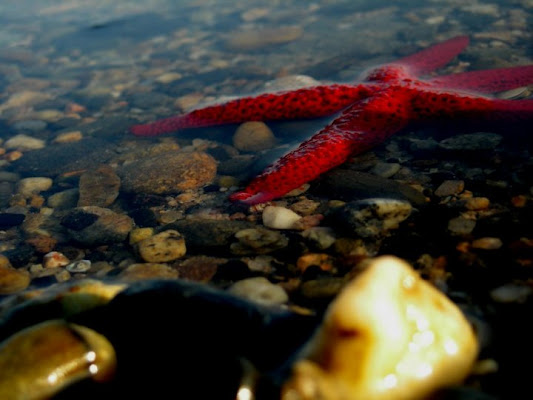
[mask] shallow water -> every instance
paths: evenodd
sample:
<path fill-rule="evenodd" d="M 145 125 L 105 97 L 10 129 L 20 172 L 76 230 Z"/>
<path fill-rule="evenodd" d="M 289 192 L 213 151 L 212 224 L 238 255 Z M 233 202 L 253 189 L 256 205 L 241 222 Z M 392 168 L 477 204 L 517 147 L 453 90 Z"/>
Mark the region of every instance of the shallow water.
<path fill-rule="evenodd" d="M 362 260 L 382 254 L 393 254 L 407 259 L 438 287 L 478 319 L 495 336 L 483 344 L 483 357 L 502 363 L 504 372 L 493 384 L 490 373 L 471 380 L 487 394 L 501 396 L 503 384 L 520 387 L 521 371 L 513 359 L 528 343 L 527 332 L 512 336 L 519 325 L 508 316 L 523 318 L 531 308 L 531 267 L 533 258 L 531 152 L 530 128 L 508 125 L 508 131 L 486 129 L 471 136 L 466 126 L 443 131 L 434 126 L 406 131 L 354 159 L 295 195 L 274 202 L 305 217 L 301 225 L 288 231 L 276 229 L 234 236 L 248 228 L 263 229 L 261 209 L 232 205 L 226 197 L 283 154 L 327 124 L 331 119 L 268 123 L 275 138 L 260 150 L 243 150 L 233 141 L 236 125 L 189 130 L 153 138 L 138 138 L 129 133 L 130 126 L 186 112 L 202 105 L 251 94 L 291 88 L 305 83 L 355 82 L 365 70 L 458 35 L 468 35 L 472 43 L 439 74 L 533 64 L 532 1 L 528 0 L 482 2 L 435 1 L 331 1 L 178 1 L 19 1 L 0 4 L 0 246 L 2 268 L 10 265 L 18 271 L 5 289 L 0 281 L 0 313 L 16 302 L 9 295 L 88 277 L 129 281 L 151 278 L 181 278 L 213 284 L 224 289 L 236 281 L 261 274 L 286 292 L 278 302 L 320 313 L 342 286 L 345 276 L 355 276 Z M 338 211 L 344 204 L 370 198 L 392 199 L 412 206 L 409 218 L 389 229 L 380 216 L 378 233 L 366 236 L 370 228 L 347 224 L 349 209 Z M 167 258 L 144 254 L 139 244 L 153 233 L 173 229 L 183 235 L 186 249 Z M 45 254 L 56 250 L 68 259 L 64 264 L 48 264 Z M 508 93 L 503 97 L 531 98 L 531 87 Z M 319 234 L 310 230 L 318 226 L 330 229 Z M 89 231 L 96 220 L 103 225 Z"/>

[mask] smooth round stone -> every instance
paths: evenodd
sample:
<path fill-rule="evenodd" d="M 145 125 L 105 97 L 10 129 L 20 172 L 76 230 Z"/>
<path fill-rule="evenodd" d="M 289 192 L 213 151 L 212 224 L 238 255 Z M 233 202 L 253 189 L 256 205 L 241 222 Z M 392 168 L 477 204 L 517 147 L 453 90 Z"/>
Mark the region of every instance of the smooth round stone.
<path fill-rule="evenodd" d="M 242 280 L 235 283 L 228 288 L 228 291 L 236 296 L 243 297 L 254 302 L 265 305 L 277 305 L 286 303 L 289 298 L 287 294 L 283 288 L 270 282 L 269 280 L 263 277 L 255 277 Z"/>
<path fill-rule="evenodd" d="M 71 131 L 69 132 L 65 132 L 58 135 L 57 135 L 53 141 L 55 143 L 68 143 L 80 141 L 83 137 L 83 135 L 81 131 Z"/>
<path fill-rule="evenodd" d="M 451 233 L 461 235 L 466 235 L 471 233 L 474 229 L 476 225 L 476 220 L 467 219 L 463 217 L 457 217 L 448 221 L 448 229 Z"/>
<path fill-rule="evenodd" d="M 47 190 L 52 187 L 53 181 L 51 178 L 43 177 L 32 177 L 26 178 L 20 180 L 17 186 L 17 192 L 23 196 L 28 197 L 34 194 L 42 192 Z"/>
<path fill-rule="evenodd" d="M 533 290 L 530 286 L 509 283 L 492 290 L 490 293 L 491 298 L 495 301 L 501 303 L 522 303 L 526 302 L 529 297 L 533 294 Z"/>
<path fill-rule="evenodd" d="M 129 241 L 130 245 L 132 245 L 138 243 L 143 240 L 147 239 L 153 236 L 154 234 L 154 228 L 150 227 L 146 227 L 142 228 L 136 228 L 131 231 L 129 237 Z"/>
<path fill-rule="evenodd" d="M 22 134 L 14 136 L 5 142 L 4 147 L 9 150 L 13 150 L 28 151 L 34 150 L 41 149 L 45 147 L 45 141 L 41 139 L 36 138 Z"/>
<path fill-rule="evenodd" d="M 501 239 L 500 238 L 492 237 L 483 237 L 485 238 L 480 238 L 473 241 L 472 244 L 472 248 L 478 249 L 489 250 L 496 250 L 502 247 L 503 244 Z"/>
<path fill-rule="evenodd" d="M 263 29 L 237 32 L 231 33 L 226 41 L 225 45 L 229 50 L 236 51 L 247 51 L 260 49 L 266 46 L 277 44 L 287 43 L 297 39 L 302 36 L 303 32 L 302 28 L 298 26 L 289 26 L 285 27 L 282 27 L 270 29 Z"/>
<path fill-rule="evenodd" d="M 465 183 L 461 180 L 446 180 L 440 184 L 438 188 L 435 190 L 434 194 L 439 197 L 444 197 L 454 195 L 461 193 L 464 189 Z"/>
<path fill-rule="evenodd" d="M 27 271 L 21 270 L 6 266 L 4 267 L 0 266 L 0 295 L 5 295 L 14 293 L 18 292 L 27 288 L 30 282 L 30 276 Z"/>
<path fill-rule="evenodd" d="M 383 178 L 389 178 L 396 174 L 400 169 L 401 167 L 402 166 L 398 163 L 390 163 L 378 162 L 370 171 L 370 173 L 379 176 Z"/>
<path fill-rule="evenodd" d="M 172 261 L 182 257 L 186 254 L 186 247 L 184 238 L 178 231 L 169 229 L 137 243 L 139 253 L 143 260 L 154 263 L 158 263 Z"/>
<path fill-rule="evenodd" d="M 234 147 L 242 151 L 256 152 L 272 148 L 276 144 L 276 139 L 272 131 L 264 122 L 258 121 L 251 121 L 249 122 L 245 122 L 238 127 L 233 137 L 233 143 Z"/>
<path fill-rule="evenodd" d="M 65 209 L 72 208 L 76 207 L 78 201 L 79 195 L 79 188 L 68 189 L 60 192 L 55 193 L 49 196 L 47 200 L 47 205 L 52 208 L 58 208 Z"/>
<path fill-rule="evenodd" d="M 284 207 L 274 206 L 267 206 L 263 211 L 262 216 L 262 220 L 264 225 L 269 228 L 278 229 L 292 229 L 295 223 L 301 219 L 302 217 L 291 210 Z"/>
<path fill-rule="evenodd" d="M 484 210 L 488 208 L 490 204 L 490 200 L 488 198 L 484 197 L 471 197 L 473 198 L 468 198 L 465 203 L 465 208 L 469 210 L 475 211 Z"/>
<path fill-rule="evenodd" d="M 323 250 L 328 248 L 335 243 L 336 239 L 334 232 L 331 228 L 325 227 L 312 227 L 303 231 L 301 234 L 306 240 L 310 242 L 319 249 Z"/>

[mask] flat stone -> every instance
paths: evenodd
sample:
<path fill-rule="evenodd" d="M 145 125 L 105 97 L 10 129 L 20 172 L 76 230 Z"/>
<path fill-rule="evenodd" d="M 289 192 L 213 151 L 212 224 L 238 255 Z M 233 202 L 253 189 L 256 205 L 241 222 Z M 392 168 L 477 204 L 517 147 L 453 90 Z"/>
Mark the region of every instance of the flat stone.
<path fill-rule="evenodd" d="M 277 44 L 287 43 L 297 39 L 302 36 L 303 32 L 302 28 L 298 26 L 288 26 L 269 29 L 258 29 L 250 31 L 243 31 L 231 33 L 226 41 L 225 46 L 229 49 L 235 51 L 247 51 L 260 49 L 266 46 Z"/>
<path fill-rule="evenodd" d="M 118 214 L 108 209 L 94 206 L 77 207 L 71 211 L 62 219 L 61 224 L 67 228 L 70 235 L 74 240 L 86 245 L 94 245 L 121 242 L 125 240 L 133 227 L 133 221 L 129 216 Z"/>
<path fill-rule="evenodd" d="M 435 190 L 434 194 L 439 197 L 444 197 L 454 195 L 461 193 L 464 189 L 465 185 L 464 181 L 460 180 L 446 180 L 440 184 L 438 188 Z"/>
<path fill-rule="evenodd" d="M 452 219 L 448 223 L 448 229 L 451 233 L 459 235 L 466 235 L 471 233 L 474 229 L 476 225 L 476 220 L 469 219 L 462 217 L 457 217 Z"/>
<path fill-rule="evenodd" d="M 198 249 L 215 248 L 223 248 L 228 247 L 235 240 L 234 236 L 237 232 L 255 226 L 251 223 L 246 221 L 222 220 L 198 219 L 184 219 L 165 226 L 168 228 L 175 229 L 182 233 L 185 238 L 188 247 L 193 247 Z"/>
<path fill-rule="evenodd" d="M 198 188 L 212 182 L 216 175 L 216 162 L 212 157 L 202 152 L 168 152 L 166 153 L 132 162 L 121 167 L 117 171 L 122 180 L 122 190 L 128 192 L 152 194 L 168 194 L 180 192 L 185 190 Z"/>
<path fill-rule="evenodd" d="M 454 136 L 443 140 L 439 143 L 439 147 L 446 150 L 463 151 L 469 151 L 492 150 L 498 146 L 502 140 L 502 136 L 498 134 L 492 133 L 479 132 L 475 133 Z"/>
<path fill-rule="evenodd" d="M 156 263 L 150 262 L 148 263 L 139 263 L 133 264 L 127 267 L 120 275 L 121 278 L 128 280 L 162 279 L 174 279 L 178 278 L 178 272 L 166 264 Z"/>
<path fill-rule="evenodd" d="M 78 206 L 93 206 L 106 207 L 112 204 L 118 196 L 120 187 L 121 180 L 115 172 L 114 169 L 107 165 L 103 165 L 94 170 L 91 170 L 81 175 L 79 183 L 79 195 Z"/>
<path fill-rule="evenodd" d="M 22 134 L 14 136 L 8 140 L 4 143 L 4 147 L 9 150 L 29 151 L 34 150 L 41 149 L 45 147 L 45 141 L 41 139 Z"/>
<path fill-rule="evenodd" d="M 23 196 L 28 197 L 32 195 L 45 191 L 51 188 L 53 183 L 53 179 L 46 177 L 31 177 L 29 178 L 25 178 L 20 180 L 17 186 L 17 192 Z"/>

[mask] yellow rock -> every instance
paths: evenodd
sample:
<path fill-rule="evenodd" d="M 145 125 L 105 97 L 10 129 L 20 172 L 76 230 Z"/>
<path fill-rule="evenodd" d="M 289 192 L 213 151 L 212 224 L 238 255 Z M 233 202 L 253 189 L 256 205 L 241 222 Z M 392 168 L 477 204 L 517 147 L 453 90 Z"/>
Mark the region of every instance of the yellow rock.
<path fill-rule="evenodd" d="M 130 245 L 132 245 L 150 237 L 154 235 L 154 229 L 150 227 L 146 227 L 144 228 L 136 228 L 131 231 L 129 235 L 129 241 Z"/>
<path fill-rule="evenodd" d="M 138 243 L 138 247 L 139 253 L 142 259 L 150 263 L 162 263 L 175 260 L 185 255 L 186 253 L 186 247 L 184 238 L 180 233 L 174 230 L 167 230 L 143 240 Z"/>
<path fill-rule="evenodd" d="M 476 337 L 469 323 L 458 308 L 443 294 L 419 277 L 418 273 L 402 260 L 389 256 L 375 259 L 359 277 L 346 286 L 329 308 L 321 326 L 303 350 L 293 367 L 291 376 L 283 386 L 282 400 L 309 400 L 313 399 L 334 400 L 407 400 L 422 399 L 438 388 L 459 383 L 467 376 L 477 356 L 478 348 Z"/>
<path fill-rule="evenodd" d="M 84 378 L 90 378 L 96 381 L 104 381 L 109 379 L 114 372 L 116 365 L 116 357 L 113 347 L 105 337 L 88 328 L 58 320 L 51 320 L 25 329 L 15 334 L 0 344 L 0 398 L 7 400 L 24 399 L 28 400 L 49 398 L 63 388 Z"/>
<path fill-rule="evenodd" d="M 24 270 L 20 270 L 7 266 L 4 267 L 0 266 L 0 295 L 12 294 L 18 292 L 27 288 L 29 284 L 31 279 L 29 273 Z M 4 260 L 0 262 L 4 265 Z"/>

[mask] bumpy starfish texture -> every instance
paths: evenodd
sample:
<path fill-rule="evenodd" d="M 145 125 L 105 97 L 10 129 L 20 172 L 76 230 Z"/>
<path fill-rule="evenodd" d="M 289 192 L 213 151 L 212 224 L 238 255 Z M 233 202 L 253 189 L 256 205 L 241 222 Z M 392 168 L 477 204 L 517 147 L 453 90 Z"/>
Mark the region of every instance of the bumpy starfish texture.
<path fill-rule="evenodd" d="M 188 128 L 200 127 L 249 121 L 264 121 L 317 118 L 340 113 L 332 122 L 298 147 L 281 158 L 252 180 L 244 190 L 231 195 L 230 200 L 252 205 L 277 198 L 343 163 L 351 156 L 361 153 L 382 142 L 395 133 L 413 123 L 456 122 L 473 127 L 485 127 L 533 124 L 533 99 L 519 100 L 504 100 L 485 95 L 527 85 L 533 83 L 533 65 L 466 72 L 440 76 L 424 80 L 417 77 L 431 72 L 445 65 L 465 48 L 469 42 L 468 36 L 459 36 L 432 46 L 419 52 L 371 70 L 358 84 L 333 84 L 243 98 L 195 110 L 187 114 L 171 117 L 147 124 L 133 126 L 130 131 L 137 136 L 152 136 Z"/>

